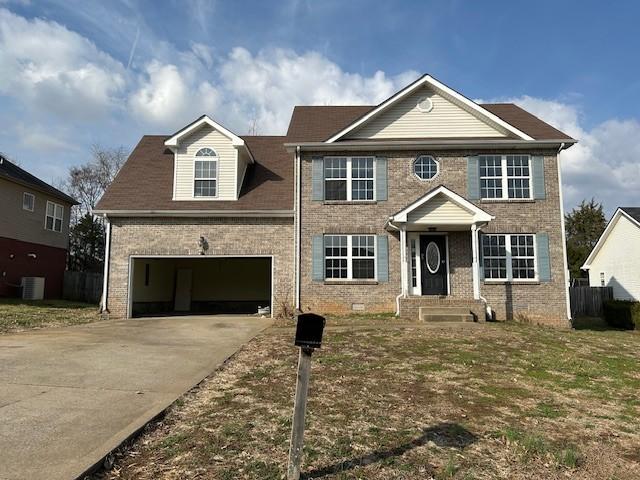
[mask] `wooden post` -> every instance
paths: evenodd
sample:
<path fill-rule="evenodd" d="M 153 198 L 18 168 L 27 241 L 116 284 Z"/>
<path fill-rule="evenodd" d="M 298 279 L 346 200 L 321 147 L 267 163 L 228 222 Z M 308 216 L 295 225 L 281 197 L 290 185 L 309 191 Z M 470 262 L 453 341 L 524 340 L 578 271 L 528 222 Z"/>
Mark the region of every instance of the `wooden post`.
<path fill-rule="evenodd" d="M 300 351 L 297 380 L 292 429 L 290 446 L 288 472 L 287 476 L 288 480 L 299 480 L 300 476 L 300 469 L 303 447 L 306 406 L 311 364 L 311 360 L 313 349 L 301 348 Z"/>

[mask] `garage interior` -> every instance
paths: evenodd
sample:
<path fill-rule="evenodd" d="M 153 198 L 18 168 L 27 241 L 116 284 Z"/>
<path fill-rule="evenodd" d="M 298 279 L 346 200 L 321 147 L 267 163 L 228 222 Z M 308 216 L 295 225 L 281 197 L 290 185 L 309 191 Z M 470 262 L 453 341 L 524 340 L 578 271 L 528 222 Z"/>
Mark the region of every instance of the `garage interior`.
<path fill-rule="evenodd" d="M 167 315 L 220 314 L 256 314 L 259 307 L 271 307 L 272 289 L 272 259 L 268 257 L 192 257 L 186 258 L 172 257 L 170 258 L 132 258 L 131 317 Z"/>

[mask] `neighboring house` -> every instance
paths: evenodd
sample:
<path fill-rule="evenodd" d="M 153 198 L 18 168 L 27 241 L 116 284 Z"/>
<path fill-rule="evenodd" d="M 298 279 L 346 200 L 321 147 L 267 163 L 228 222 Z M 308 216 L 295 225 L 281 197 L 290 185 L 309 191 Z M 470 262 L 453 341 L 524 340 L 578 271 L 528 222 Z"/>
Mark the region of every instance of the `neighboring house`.
<path fill-rule="evenodd" d="M 569 318 L 559 153 L 576 141 L 513 104 L 477 104 L 427 74 L 377 106 L 296 106 L 286 136 L 237 136 L 205 115 L 171 136 L 144 136 L 95 210 L 109 220 L 105 284 L 106 308 L 117 317 L 166 312 L 255 312 L 258 306 L 271 306 L 277 313 L 284 305 L 325 313 L 394 311 L 404 317 L 484 319 L 486 309 L 497 319 L 513 318 L 566 326 Z"/>
<path fill-rule="evenodd" d="M 582 267 L 583 271 L 588 269 L 590 286 L 595 287 L 605 286 L 612 287 L 614 299 L 640 301 L 640 207 L 618 207 L 609 223 Z"/>
<path fill-rule="evenodd" d="M 71 197 L 34 176 L 4 158 L 0 157 L 0 242 L 0 296 L 19 296 L 22 277 L 45 277 L 44 294 L 45 298 L 59 298 L 62 294 L 62 287 L 69 241 L 70 208 L 78 203 Z"/>

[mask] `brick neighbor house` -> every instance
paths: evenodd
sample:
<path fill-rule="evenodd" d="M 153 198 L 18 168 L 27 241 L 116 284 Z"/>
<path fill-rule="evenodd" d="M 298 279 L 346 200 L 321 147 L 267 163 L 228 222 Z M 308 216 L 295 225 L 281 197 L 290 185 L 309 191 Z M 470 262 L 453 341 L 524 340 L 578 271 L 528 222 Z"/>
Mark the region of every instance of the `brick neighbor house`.
<path fill-rule="evenodd" d="M 116 316 L 196 312 L 253 312 L 268 305 L 277 313 L 286 305 L 322 313 L 375 312 L 393 311 L 402 317 L 430 319 L 518 319 L 568 326 L 567 280 L 559 154 L 577 141 L 513 104 L 477 104 L 426 74 L 377 106 L 295 106 L 286 136 L 238 136 L 205 115 L 170 136 L 144 136 L 95 210 L 109 221 L 103 306 Z"/>
<path fill-rule="evenodd" d="M 26 277 L 44 277 L 44 298 L 59 298 L 62 294 L 62 287 L 69 241 L 69 224 L 71 207 L 78 203 L 71 197 L 34 176 L 0 155 L 0 202 L 2 206 L 0 210 L 0 297 L 16 296 L 20 294 L 21 278 Z"/>

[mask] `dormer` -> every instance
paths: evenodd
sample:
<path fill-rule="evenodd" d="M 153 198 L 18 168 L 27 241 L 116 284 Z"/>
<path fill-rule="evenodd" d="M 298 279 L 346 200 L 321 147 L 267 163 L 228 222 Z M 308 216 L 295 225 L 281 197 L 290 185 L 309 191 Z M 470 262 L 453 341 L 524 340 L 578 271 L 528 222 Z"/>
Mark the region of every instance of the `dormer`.
<path fill-rule="evenodd" d="M 238 200 L 239 194 L 248 165 L 255 161 L 244 140 L 207 116 L 204 115 L 185 127 L 166 140 L 165 145 L 174 152 L 174 172 L 173 201 L 229 201 Z"/>

